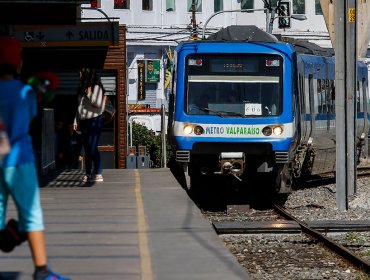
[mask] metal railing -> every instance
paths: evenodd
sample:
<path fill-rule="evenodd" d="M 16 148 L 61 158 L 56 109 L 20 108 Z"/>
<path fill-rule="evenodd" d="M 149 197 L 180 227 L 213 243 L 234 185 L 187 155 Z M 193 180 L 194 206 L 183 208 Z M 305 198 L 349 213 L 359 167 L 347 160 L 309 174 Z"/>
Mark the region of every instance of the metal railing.
<path fill-rule="evenodd" d="M 54 113 L 54 109 L 43 108 L 43 112 L 42 119 L 41 142 L 40 168 L 41 175 L 45 175 L 50 171 L 56 169 L 55 158 L 55 132 Z"/>

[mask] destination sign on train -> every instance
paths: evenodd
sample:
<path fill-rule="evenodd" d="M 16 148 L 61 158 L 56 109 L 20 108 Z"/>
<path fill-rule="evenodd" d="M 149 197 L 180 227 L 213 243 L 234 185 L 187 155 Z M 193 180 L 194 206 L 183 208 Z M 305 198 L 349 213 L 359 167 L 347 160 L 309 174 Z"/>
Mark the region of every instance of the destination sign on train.
<path fill-rule="evenodd" d="M 21 43 L 23 47 L 52 47 L 75 46 L 105 46 L 118 45 L 118 22 L 108 22 L 100 23 L 93 22 L 95 23 L 81 23 L 76 25 L 52 26 L 17 26 L 15 29 L 15 36 Z"/>

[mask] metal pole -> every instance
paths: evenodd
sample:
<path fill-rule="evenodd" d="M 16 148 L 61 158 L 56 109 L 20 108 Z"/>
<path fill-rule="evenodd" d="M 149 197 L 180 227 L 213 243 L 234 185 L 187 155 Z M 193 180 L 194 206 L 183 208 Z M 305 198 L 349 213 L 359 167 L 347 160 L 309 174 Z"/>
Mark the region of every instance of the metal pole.
<path fill-rule="evenodd" d="M 271 34 L 272 34 L 274 20 L 275 18 L 275 9 L 271 9 L 270 21 L 269 22 L 269 27 L 267 32 Z"/>
<path fill-rule="evenodd" d="M 271 5 L 267 0 L 263 0 L 264 4 L 264 8 L 266 8 L 266 12 L 265 10 L 266 16 L 266 32 L 270 32 L 269 31 L 270 15 L 271 17 L 270 13 L 272 9 L 271 10 Z"/>
<path fill-rule="evenodd" d="M 348 172 L 347 183 L 347 192 L 348 196 L 353 195 L 356 191 L 356 150 L 356 120 L 357 112 L 356 108 L 357 94 L 357 56 L 356 51 L 357 47 L 356 22 L 356 4 L 357 0 L 347 0 L 346 19 L 346 53 L 346 66 L 347 68 L 346 73 L 347 77 L 346 82 L 346 128 L 347 154 L 348 158 L 347 165 Z"/>
<path fill-rule="evenodd" d="M 99 8 L 89 7 L 81 7 L 81 9 L 90 10 L 94 10 L 99 12 L 104 15 L 104 16 L 107 20 L 108 22 L 112 22 L 111 21 L 109 17 L 104 11 Z"/>
<path fill-rule="evenodd" d="M 165 115 L 165 106 L 163 103 L 161 106 L 161 141 L 162 145 L 161 168 L 166 167 L 167 160 L 166 155 L 166 134 Z"/>
<path fill-rule="evenodd" d="M 363 94 L 364 110 L 365 128 L 365 132 L 368 133 L 369 129 L 367 117 L 369 113 L 369 108 L 370 110 L 368 103 L 368 98 L 367 98 L 369 95 L 368 87 L 363 84 L 362 86 L 363 90 Z M 368 160 L 369 156 L 369 147 L 368 149 L 369 139 L 367 133 L 365 136 L 365 142 L 364 153 L 367 160 Z"/>
<path fill-rule="evenodd" d="M 346 5 L 345 1 L 335 1 L 335 32 L 336 36 L 335 45 L 335 101 L 336 123 L 336 202 L 339 210 L 348 210 L 348 201 L 346 183 L 347 185 L 347 164 L 346 125 L 346 108 L 345 104 L 346 74 L 346 30 L 345 26 L 346 18 Z"/>
<path fill-rule="evenodd" d="M 336 157 L 336 171 L 337 193 L 336 191 L 337 206 L 339 210 L 348 210 L 348 195 L 354 194 L 356 190 L 356 117 L 357 113 L 356 106 L 357 57 L 356 53 L 357 43 L 356 30 L 357 32 L 356 19 L 356 14 L 357 0 L 347 0 L 345 1 L 336 1 L 335 8 L 335 12 L 336 56 L 336 68 L 335 72 L 336 76 L 336 126 L 337 142 Z"/>
<path fill-rule="evenodd" d="M 133 146 L 133 133 L 132 130 L 133 132 L 132 126 L 132 122 L 130 119 L 129 123 L 130 131 L 130 146 Z"/>
<path fill-rule="evenodd" d="M 192 20 L 191 18 L 192 26 L 192 40 L 197 40 L 198 38 L 197 26 L 196 21 L 196 13 L 195 0 L 192 0 Z"/>

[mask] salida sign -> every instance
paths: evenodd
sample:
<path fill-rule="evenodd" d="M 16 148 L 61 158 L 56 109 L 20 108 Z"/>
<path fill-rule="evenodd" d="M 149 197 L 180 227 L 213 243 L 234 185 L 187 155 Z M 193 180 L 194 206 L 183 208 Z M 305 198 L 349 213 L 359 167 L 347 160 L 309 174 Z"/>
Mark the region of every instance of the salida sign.
<path fill-rule="evenodd" d="M 87 41 L 96 40 L 100 41 L 103 40 L 110 40 L 110 38 L 109 34 L 107 30 L 103 31 L 99 30 L 84 30 L 86 31 L 81 31 L 77 34 L 79 40 L 83 40 Z M 73 32 L 69 32 L 66 34 L 69 39 L 70 40 L 74 39 L 75 34 Z"/>
<path fill-rule="evenodd" d="M 108 23 L 82 23 L 71 26 L 16 26 L 15 35 L 22 45 L 28 47 L 44 47 L 67 46 L 105 46 L 118 45 L 118 22 Z"/>

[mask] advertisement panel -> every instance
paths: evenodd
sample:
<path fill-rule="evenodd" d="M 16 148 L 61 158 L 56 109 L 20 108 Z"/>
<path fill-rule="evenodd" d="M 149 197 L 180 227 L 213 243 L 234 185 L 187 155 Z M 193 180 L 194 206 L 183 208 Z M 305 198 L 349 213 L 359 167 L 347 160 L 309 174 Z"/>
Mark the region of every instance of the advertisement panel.
<path fill-rule="evenodd" d="M 145 81 L 149 83 L 156 83 L 160 81 L 160 61 L 158 60 L 147 60 L 145 61 L 146 65 L 146 79 Z"/>
<path fill-rule="evenodd" d="M 137 61 L 138 77 L 138 81 L 137 86 L 138 84 L 138 91 L 137 89 L 138 95 L 137 97 L 138 101 L 145 100 L 146 95 L 145 94 L 145 64 L 143 60 L 139 60 Z"/>

